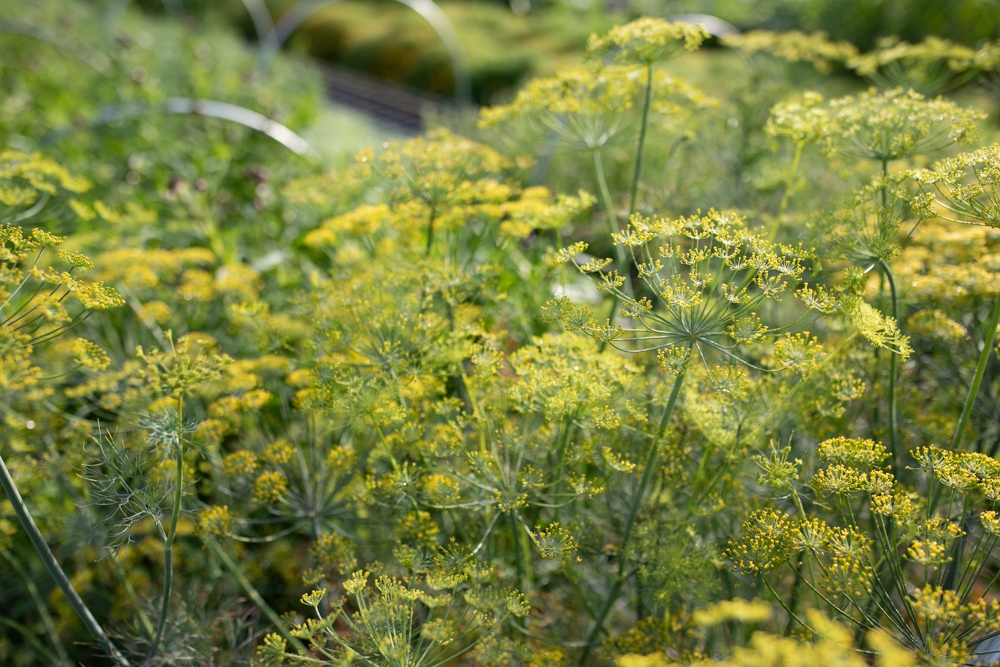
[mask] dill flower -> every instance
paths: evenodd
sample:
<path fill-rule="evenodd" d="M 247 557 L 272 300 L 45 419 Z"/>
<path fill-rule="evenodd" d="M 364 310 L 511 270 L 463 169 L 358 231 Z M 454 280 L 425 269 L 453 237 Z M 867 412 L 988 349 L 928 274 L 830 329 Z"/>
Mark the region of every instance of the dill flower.
<path fill-rule="evenodd" d="M 606 35 L 600 36 L 594 34 L 588 39 L 587 50 L 590 56 L 607 56 L 618 62 L 648 65 L 670 59 L 682 53 L 697 50 L 708 36 L 707 31 L 700 25 L 682 22 L 671 22 L 660 19 L 646 17 L 638 19 L 626 24 L 613 27 Z"/>
<path fill-rule="evenodd" d="M 873 51 L 856 55 L 847 61 L 847 67 L 883 88 L 900 87 L 912 88 L 923 94 L 936 94 L 957 88 L 982 73 L 995 70 L 1000 63 L 1000 50 L 990 43 L 975 49 L 931 35 L 915 45 L 892 37 L 881 38 Z"/>
<path fill-rule="evenodd" d="M 223 469 L 226 474 L 231 477 L 248 476 L 254 474 L 258 467 L 258 458 L 254 453 L 247 450 L 241 450 L 228 454 L 223 461 Z"/>
<path fill-rule="evenodd" d="M 568 333 L 560 335 L 550 335 L 535 339 L 532 345 L 526 345 L 509 357 L 510 368 L 517 374 L 517 381 L 510 384 L 507 394 L 515 410 L 523 412 L 541 412 L 547 421 L 558 422 L 568 419 L 580 424 L 589 424 L 598 419 L 605 420 L 612 419 L 612 401 L 633 382 L 638 372 L 636 368 L 610 355 L 596 353 L 586 337 Z"/>
<path fill-rule="evenodd" d="M 480 113 L 480 127 L 495 127 L 522 120 L 545 131 L 552 131 L 571 148 L 584 151 L 593 151 L 607 144 L 628 126 L 630 120 L 627 113 L 635 105 L 637 97 L 643 90 L 644 80 L 642 72 L 633 67 L 609 65 L 605 66 L 587 66 L 562 70 L 550 77 L 533 78 L 511 104 L 486 108 Z M 701 91 L 678 77 L 659 74 L 653 77 L 653 96 L 657 101 L 651 109 L 664 116 L 674 119 L 687 117 L 694 111 L 712 104 L 712 100 Z"/>
<path fill-rule="evenodd" d="M 994 511 L 983 511 L 980 516 L 980 521 L 985 531 L 994 536 L 1000 536 L 1000 516 Z"/>
<path fill-rule="evenodd" d="M 792 555 L 794 529 L 792 520 L 785 514 L 773 509 L 754 510 L 743 524 L 744 537 L 736 542 L 730 542 L 723 555 L 732 562 L 734 567 L 745 574 L 756 575 L 764 574 L 786 561 Z"/>
<path fill-rule="evenodd" d="M 816 451 L 819 458 L 830 463 L 839 464 L 861 469 L 877 468 L 885 464 L 890 455 L 882 444 L 869 439 L 857 439 L 842 437 L 836 437 L 822 442 L 818 445 Z"/>
<path fill-rule="evenodd" d="M 802 459 L 789 460 L 790 447 L 785 447 L 780 450 L 772 449 L 770 456 L 754 455 L 751 459 L 761 471 L 757 477 L 758 483 L 776 491 L 790 491 L 796 487 L 802 464 Z"/>
<path fill-rule="evenodd" d="M 820 142 L 828 131 L 830 120 L 829 110 L 822 105 L 824 99 L 818 92 L 806 91 L 801 97 L 780 102 L 771 109 L 764 131 L 770 137 L 787 137 L 797 144 L 812 144 Z"/>
<path fill-rule="evenodd" d="M 1000 195 L 997 188 L 1000 183 L 1000 144 L 990 146 L 939 161 L 930 168 L 911 172 L 911 178 L 932 193 L 940 216 L 954 222 L 1000 228 Z"/>
<path fill-rule="evenodd" d="M 530 533 L 532 541 L 537 547 L 542 558 L 558 560 L 564 565 L 581 560 L 577 555 L 578 548 L 575 537 L 564 527 L 557 522 L 543 528 L 539 527 Z"/>
<path fill-rule="evenodd" d="M 843 495 L 860 492 L 867 490 L 868 482 L 866 473 L 861 472 L 854 468 L 838 464 L 834 464 L 816 472 L 811 481 L 811 485 L 822 495 Z"/>
<path fill-rule="evenodd" d="M 72 193 L 82 193 L 90 188 L 90 183 L 85 179 L 74 175 L 57 163 L 37 153 L 29 153 L 8 149 L 0 151 L 0 205 L 9 209 L 4 213 L 11 214 L 33 207 L 42 197 L 47 198 L 58 194 L 62 190 Z"/>
<path fill-rule="evenodd" d="M 324 579 L 333 575 L 343 575 L 357 567 L 357 559 L 353 543 L 344 536 L 336 532 L 329 532 L 319 536 L 310 547 L 310 555 L 312 562 L 312 567 L 303 574 L 303 581 L 308 585 L 313 585 Z"/>
<path fill-rule="evenodd" d="M 572 220 L 592 207 L 596 200 L 592 195 L 581 189 L 576 196 L 561 194 L 554 198 L 545 187 L 526 188 L 519 199 L 504 205 L 506 219 L 500 225 L 500 233 L 515 238 L 527 238 L 532 231 L 539 230 L 559 232 Z"/>
<path fill-rule="evenodd" d="M 167 351 L 156 350 L 146 353 L 140 345 L 134 354 L 145 364 L 137 372 L 137 377 L 143 381 L 152 391 L 176 398 L 180 397 L 199 386 L 222 377 L 222 369 L 232 361 L 230 357 L 217 351 L 217 343 L 210 336 L 190 334 L 181 337 L 174 343 L 171 332 L 165 332 L 171 349 Z"/>
<path fill-rule="evenodd" d="M 884 163 L 933 152 L 954 144 L 968 144 L 976 140 L 980 132 L 977 123 L 987 117 L 981 112 L 960 107 L 954 103 L 940 98 L 928 99 L 914 91 L 896 88 L 884 91 L 870 90 L 855 96 L 848 96 L 829 102 L 830 123 L 826 133 L 829 151 L 848 157 L 876 160 Z"/>
<path fill-rule="evenodd" d="M 859 334 L 875 347 L 886 349 L 898 355 L 905 361 L 913 352 L 909 342 L 909 337 L 902 334 L 899 330 L 896 321 L 892 318 L 881 313 L 857 295 L 846 295 L 841 300 L 841 308 L 848 317 Z"/>
<path fill-rule="evenodd" d="M 291 460 L 295 453 L 294 447 L 285 439 L 279 439 L 267 446 L 261 456 L 261 459 L 265 462 L 272 465 L 281 465 L 286 463 Z"/>
<path fill-rule="evenodd" d="M 198 525 L 200 533 L 205 536 L 222 537 L 226 536 L 230 533 L 234 519 L 234 517 L 226 505 L 206 508 L 199 513 L 198 518 Z"/>
<path fill-rule="evenodd" d="M 917 335 L 948 344 L 953 344 L 966 338 L 968 331 L 964 326 L 947 316 L 943 311 L 936 309 L 925 309 L 915 313 L 908 319 L 908 329 Z"/>
<path fill-rule="evenodd" d="M 736 351 L 742 345 L 779 334 L 761 321 L 756 313 L 769 301 L 779 301 L 792 283 L 798 282 L 804 271 L 803 261 L 813 256 L 810 250 L 770 242 L 762 235 L 747 228 L 745 219 L 733 213 L 713 211 L 679 219 L 652 219 L 635 215 L 626 230 L 612 235 L 615 243 L 626 248 L 635 263 L 640 278 L 656 301 L 632 297 L 621 290 L 623 279 L 617 271 L 605 272 L 601 266 L 572 260 L 581 272 L 592 277 L 598 289 L 611 294 L 622 303 L 622 312 L 633 326 L 601 325 L 585 312 L 567 302 L 551 304 L 553 309 L 571 330 L 579 330 L 620 349 L 635 352 L 681 347 L 703 356 L 716 354 L 739 363 L 743 361 Z"/>
<path fill-rule="evenodd" d="M 275 470 L 276 471 L 267 471 L 261 474 L 254 483 L 253 490 L 253 495 L 254 499 L 261 503 L 268 504 L 277 502 L 284 496 L 288 489 L 288 482 L 287 478 L 283 472 Z"/>
<path fill-rule="evenodd" d="M 724 37 L 722 41 L 725 46 L 736 49 L 748 57 L 764 54 L 792 63 L 801 62 L 808 62 L 821 72 L 826 73 L 832 71 L 833 67 L 854 58 L 858 52 L 854 45 L 845 41 L 832 41 L 825 32 L 804 33 L 796 30 L 778 32 L 754 30 L 738 34 Z"/>
<path fill-rule="evenodd" d="M 362 150 L 356 157 L 355 174 L 362 178 L 376 177 L 387 190 L 390 208 L 398 219 L 413 221 L 410 225 L 396 225 L 401 227 L 421 225 L 426 230 L 426 254 L 431 252 L 436 230 L 463 227 L 477 208 L 493 210 L 512 197 L 511 188 L 501 183 L 501 175 L 512 166 L 508 160 L 487 146 L 453 134 L 445 129 L 439 129 L 422 136 L 402 142 L 385 142 L 380 153 L 370 149 Z M 336 236 L 335 231 L 345 229 L 363 233 L 365 224 L 374 231 L 385 219 L 385 208 L 372 206 L 329 220 L 309 241 L 315 245 L 326 245 Z"/>
<path fill-rule="evenodd" d="M 96 344 L 85 339 L 80 338 L 73 340 L 73 352 L 74 358 L 80 365 L 92 370 L 99 371 L 105 370 L 110 364 L 110 359 L 105 351 Z"/>
<path fill-rule="evenodd" d="M 329 612 L 325 612 L 320 604 L 325 594 L 324 589 L 303 596 L 302 602 L 315 610 L 316 618 L 297 625 L 292 635 L 309 641 L 309 658 L 330 665 L 348 665 L 359 655 L 372 664 L 429 667 L 445 663 L 458 645 L 467 650 L 488 640 L 509 619 L 526 615 L 529 609 L 524 597 L 517 592 L 497 586 L 488 570 L 481 571 L 466 558 L 456 568 L 442 565 L 443 557 L 429 566 L 416 566 L 411 555 L 400 553 L 400 558 L 410 563 L 405 577 L 376 573 L 372 582 L 372 572 L 356 571 L 342 583 L 346 595 L 331 604 Z M 287 644 L 265 641 L 265 646 L 258 649 L 258 653 L 270 651 L 277 657 L 298 663 L 305 655 L 287 652 Z M 479 650 L 484 655 L 490 652 L 488 646 Z M 435 548 L 435 556 L 442 556 L 440 549 Z M 299 645 L 298 650 L 304 653 L 306 648 Z"/>

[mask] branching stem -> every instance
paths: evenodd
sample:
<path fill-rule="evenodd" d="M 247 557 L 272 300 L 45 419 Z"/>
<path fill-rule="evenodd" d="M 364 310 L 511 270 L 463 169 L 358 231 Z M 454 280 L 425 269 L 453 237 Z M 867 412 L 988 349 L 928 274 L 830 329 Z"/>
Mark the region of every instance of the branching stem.
<path fill-rule="evenodd" d="M 177 527 L 181 511 L 184 482 L 184 451 L 179 432 L 174 443 L 175 453 L 175 485 L 173 505 L 169 527 L 163 542 L 164 557 L 163 589 L 160 613 L 155 636 L 149 650 L 150 660 L 157 655 L 164 633 L 169 612 L 169 605 L 172 591 L 173 569 L 173 547 L 176 536 Z M 183 398 L 179 396 L 177 410 L 179 426 L 183 413 Z"/>

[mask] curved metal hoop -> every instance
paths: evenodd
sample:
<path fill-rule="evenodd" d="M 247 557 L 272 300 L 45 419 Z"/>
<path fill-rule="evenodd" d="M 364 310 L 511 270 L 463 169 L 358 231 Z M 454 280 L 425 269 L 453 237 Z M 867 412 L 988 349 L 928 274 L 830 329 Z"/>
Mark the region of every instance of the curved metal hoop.
<path fill-rule="evenodd" d="M 307 141 L 287 127 L 259 113 L 234 104 L 213 100 L 178 97 L 167 98 L 162 109 L 165 113 L 183 115 L 197 115 L 215 118 L 236 123 L 262 133 L 299 155 L 308 158 L 315 158 L 317 153 Z M 97 127 L 118 121 L 141 117 L 153 109 L 149 105 L 135 103 L 109 107 L 102 110 L 90 127 Z M 67 131 L 56 132 L 48 141 L 73 132 L 74 128 Z"/>
<path fill-rule="evenodd" d="M 471 103 L 471 75 L 465 51 L 454 26 L 441 9 L 433 0 L 393 0 L 417 12 L 428 23 L 438 36 L 448 53 L 451 61 L 455 82 L 456 101 L 463 104 Z M 324 8 L 337 4 L 343 0 L 315 0 L 296 4 L 281 17 L 262 40 L 258 61 L 258 68 L 265 71 L 269 68 L 276 53 L 292 34 L 299 27 L 310 17 Z"/>

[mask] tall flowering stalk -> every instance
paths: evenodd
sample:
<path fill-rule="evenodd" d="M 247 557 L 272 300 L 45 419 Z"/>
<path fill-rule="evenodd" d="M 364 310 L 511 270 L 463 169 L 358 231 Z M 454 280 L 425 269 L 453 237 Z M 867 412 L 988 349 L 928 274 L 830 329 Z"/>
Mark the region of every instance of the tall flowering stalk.
<path fill-rule="evenodd" d="M 913 172 L 912 177 L 932 194 L 940 217 L 953 222 L 1000 229 L 1000 145 L 994 145 L 938 162 L 931 169 Z M 960 449 L 968 421 L 993 351 L 1000 320 L 1000 293 L 999 291 L 987 321 L 983 344 L 972 381 L 951 444 L 953 450 Z"/>
<path fill-rule="evenodd" d="M 784 108 L 782 126 L 819 127 L 824 148 L 829 153 L 850 158 L 874 161 L 880 165 L 882 179 L 876 188 L 880 209 L 874 214 L 880 218 L 880 235 L 897 228 L 896 198 L 890 201 L 892 181 L 888 170 L 891 163 L 934 152 L 956 144 L 961 145 L 973 142 L 980 135 L 977 122 L 985 118 L 984 114 L 940 98 L 929 99 L 915 91 L 895 88 L 883 91 L 872 89 L 856 96 L 846 96 L 822 106 L 815 94 L 807 95 L 799 108 Z M 888 412 L 890 444 L 895 470 L 900 454 L 897 397 L 899 355 L 892 354 L 889 361 Z M 889 285 L 891 317 L 898 323 L 900 319 L 899 295 L 896 281 L 883 248 L 868 269 L 877 267 Z"/>
<path fill-rule="evenodd" d="M 627 328 L 614 322 L 598 323 L 587 309 L 562 298 L 550 304 L 550 316 L 561 320 L 570 330 L 579 330 L 629 353 L 656 351 L 662 369 L 674 377 L 667 402 L 646 455 L 637 489 L 631 500 L 619 549 L 618 574 L 606 599 L 599 609 L 588 642 L 596 639 L 628 573 L 625 555 L 640 507 L 645 501 L 657 469 L 658 455 L 691 363 L 697 359 L 708 367 L 711 362 L 757 367 L 741 350 L 744 345 L 784 335 L 807 317 L 810 311 L 830 312 L 835 305 L 831 296 L 803 285 L 797 294 L 807 308 L 798 320 L 779 327 L 770 327 L 757 315 L 769 301 L 777 301 L 804 273 L 803 261 L 812 256 L 810 251 L 769 242 L 765 235 L 747 228 L 745 220 L 736 214 L 713 211 L 679 219 L 652 219 L 634 215 L 627 229 L 613 236 L 615 244 L 628 250 L 648 296 L 633 297 L 622 290 L 624 279 L 617 270 L 605 271 L 612 260 L 595 258 L 579 261 L 587 246 L 583 242 L 562 250 L 563 257 L 594 278 L 598 289 L 611 294 L 622 305 L 621 314 L 630 319 Z"/>
<path fill-rule="evenodd" d="M 164 525 L 157 512 L 151 515 L 162 543 L 164 563 L 161 605 L 155 633 L 150 642 L 148 660 L 156 658 L 163 640 L 169 613 L 173 584 L 173 557 L 179 519 L 182 511 L 185 480 L 186 434 L 193 430 L 194 426 L 185 424 L 184 406 L 185 398 L 198 386 L 221 377 L 220 369 L 232 360 L 212 349 L 211 343 L 192 335 L 180 338 L 175 345 L 168 333 L 170 350 L 145 353 L 141 347 L 136 350 L 136 355 L 144 364 L 138 376 L 152 392 L 162 395 L 168 407 L 162 412 L 151 415 L 141 424 L 148 431 L 148 444 L 174 463 L 173 496 L 168 524 Z"/>
<path fill-rule="evenodd" d="M 620 232 L 619 216 L 607 180 L 602 151 L 624 128 L 638 96 L 642 94 L 642 108 L 635 162 L 629 193 L 628 220 L 635 213 L 645 151 L 652 113 L 659 113 L 672 118 L 686 118 L 695 110 L 713 105 L 714 101 L 679 78 L 654 73 L 655 65 L 697 49 L 708 36 L 702 26 L 645 18 L 614 28 L 604 36 L 592 35 L 588 43 L 588 54 L 592 59 L 601 61 L 600 65 L 563 71 L 550 78 L 540 78 L 531 82 L 510 105 L 484 110 L 479 124 L 486 127 L 517 119 L 524 118 L 552 133 L 573 149 L 589 151 L 610 234 Z M 622 248 L 616 247 L 616 261 L 625 278 L 624 290 L 633 295 L 632 278 L 626 270 L 628 259 Z M 616 300 L 612 305 L 611 318 L 619 305 Z"/>
<path fill-rule="evenodd" d="M 641 18 L 621 26 L 617 26 L 603 36 L 592 35 L 586 46 L 590 57 L 609 58 L 614 62 L 642 66 L 645 71 L 644 102 L 629 202 L 629 220 L 636 211 L 638 192 L 654 91 L 654 65 L 674 58 L 686 52 L 697 50 L 708 36 L 704 28 L 697 24 L 669 22 L 651 18 Z"/>

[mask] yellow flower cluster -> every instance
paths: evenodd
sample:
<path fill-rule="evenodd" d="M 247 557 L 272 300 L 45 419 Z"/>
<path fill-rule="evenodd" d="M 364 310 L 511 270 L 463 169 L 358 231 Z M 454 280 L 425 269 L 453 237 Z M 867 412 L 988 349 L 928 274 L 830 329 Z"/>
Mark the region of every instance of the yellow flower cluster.
<path fill-rule="evenodd" d="M 697 50 L 708 36 L 707 32 L 701 25 L 683 22 L 671 22 L 660 19 L 644 17 L 623 25 L 615 26 L 604 36 L 591 35 L 587 45 L 588 54 L 594 57 L 608 56 L 617 62 L 649 65 L 667 60 L 683 53 Z"/>
<path fill-rule="evenodd" d="M 846 157 L 874 160 L 885 163 L 930 153 L 954 144 L 970 144 L 981 134 L 977 122 L 986 119 L 982 112 L 961 107 L 953 102 L 939 98 L 930 99 L 912 90 L 894 88 L 882 91 L 871 89 L 856 96 L 847 96 L 822 104 L 822 97 L 817 93 L 808 93 L 798 99 L 778 104 L 773 111 L 773 117 L 767 127 L 771 136 L 789 136 L 804 143 L 820 140 L 827 151 Z"/>
<path fill-rule="evenodd" d="M 74 175 L 57 163 L 37 153 L 27 153 L 15 150 L 6 149 L 0 152 L 0 205 L 14 209 L 28 208 L 36 204 L 41 197 L 55 196 L 61 190 L 76 194 L 87 191 L 91 184 L 85 179 Z"/>
<path fill-rule="evenodd" d="M 760 30 L 755 30 L 739 34 L 725 37 L 722 42 L 728 47 L 736 49 L 748 57 L 764 54 L 792 63 L 801 62 L 808 62 L 821 72 L 830 72 L 835 66 L 854 58 L 858 53 L 857 47 L 847 41 L 831 41 L 825 32 L 804 33 L 800 31 L 775 32 Z"/>
<path fill-rule="evenodd" d="M 642 72 L 633 66 L 605 65 L 564 69 L 549 77 L 534 78 L 520 91 L 512 103 L 486 108 L 480 113 L 480 127 L 500 127 L 521 119 L 545 131 L 553 131 L 573 149 L 591 151 L 606 145 L 627 127 L 627 112 L 633 108 L 644 85 Z M 717 103 L 700 90 L 677 77 L 656 73 L 652 80 L 654 101 L 651 107 L 663 120 L 673 123 L 689 119 L 694 111 L 712 106 Z"/>
<path fill-rule="evenodd" d="M 883 87 L 902 86 L 911 87 L 926 93 L 938 93 L 954 88 L 982 73 L 995 71 L 1000 63 L 1000 44 L 987 41 L 978 48 L 972 48 L 931 35 L 915 45 L 891 36 L 881 39 L 873 51 L 855 56 L 847 60 L 847 67 Z"/>
<path fill-rule="evenodd" d="M 193 389 L 210 381 L 222 378 L 222 369 L 232 361 L 229 357 L 219 351 L 216 341 L 209 336 L 204 335 L 188 334 L 179 338 L 175 345 L 171 334 L 167 331 L 167 336 L 170 347 L 170 351 L 156 350 L 146 353 L 141 346 L 137 348 L 135 354 L 144 364 L 137 372 L 137 377 L 147 385 L 151 391 L 175 398 L 182 397 Z"/>

